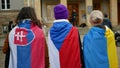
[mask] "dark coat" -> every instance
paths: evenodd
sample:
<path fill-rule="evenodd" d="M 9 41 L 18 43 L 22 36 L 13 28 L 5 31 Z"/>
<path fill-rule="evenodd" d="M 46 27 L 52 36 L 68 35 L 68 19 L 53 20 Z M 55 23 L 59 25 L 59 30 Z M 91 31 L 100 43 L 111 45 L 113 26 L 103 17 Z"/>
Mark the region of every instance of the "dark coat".
<path fill-rule="evenodd" d="M 107 26 L 111 29 L 112 29 L 112 25 L 110 20 L 108 18 L 104 18 L 103 21 L 102 25 L 106 25 Z"/>

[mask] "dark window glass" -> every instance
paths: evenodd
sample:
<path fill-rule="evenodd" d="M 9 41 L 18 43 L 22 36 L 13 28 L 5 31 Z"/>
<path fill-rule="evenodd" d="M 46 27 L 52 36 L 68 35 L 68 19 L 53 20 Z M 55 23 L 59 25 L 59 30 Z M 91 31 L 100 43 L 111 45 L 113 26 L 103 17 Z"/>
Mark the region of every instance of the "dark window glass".
<path fill-rule="evenodd" d="M 10 0 L 7 0 L 7 9 L 10 9 Z"/>
<path fill-rule="evenodd" d="M 10 0 L 1 0 L 1 3 L 2 9 L 10 9 Z"/>
<path fill-rule="evenodd" d="M 5 9 L 5 5 L 2 4 L 2 9 Z"/>
<path fill-rule="evenodd" d="M 2 0 L 2 4 L 5 3 L 5 0 Z"/>
<path fill-rule="evenodd" d="M 8 3 L 7 5 L 7 9 L 10 9 L 10 5 Z"/>
<path fill-rule="evenodd" d="M 7 3 L 10 3 L 10 0 L 7 0 Z"/>
<path fill-rule="evenodd" d="M 2 9 L 5 9 L 5 0 L 2 0 L 1 4 L 2 2 Z"/>

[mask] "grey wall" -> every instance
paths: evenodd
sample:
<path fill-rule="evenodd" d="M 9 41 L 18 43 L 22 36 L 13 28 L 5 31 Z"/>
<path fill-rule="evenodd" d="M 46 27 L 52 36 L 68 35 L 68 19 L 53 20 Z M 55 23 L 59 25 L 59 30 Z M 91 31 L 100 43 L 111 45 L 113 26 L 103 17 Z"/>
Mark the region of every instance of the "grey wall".
<path fill-rule="evenodd" d="M 17 10 L 21 9 L 24 5 L 24 0 L 10 0 L 10 9 L 13 10 Z M 1 3 L 1 0 L 0 1 L 0 9 L 2 9 L 1 5 L 2 7 Z"/>
<path fill-rule="evenodd" d="M 11 3 L 11 10 L 17 10 L 21 9 L 24 5 L 24 0 L 11 0 L 10 3 L 11 1 L 10 5 Z"/>
<path fill-rule="evenodd" d="M 1 6 L 1 0 L 0 1 L 0 10 L 2 7 L 1 8 L 2 4 Z"/>

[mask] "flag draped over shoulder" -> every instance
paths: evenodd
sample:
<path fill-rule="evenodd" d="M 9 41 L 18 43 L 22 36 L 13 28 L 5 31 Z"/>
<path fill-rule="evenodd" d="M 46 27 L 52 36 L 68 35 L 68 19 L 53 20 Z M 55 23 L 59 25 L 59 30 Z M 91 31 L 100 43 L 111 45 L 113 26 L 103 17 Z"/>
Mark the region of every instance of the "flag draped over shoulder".
<path fill-rule="evenodd" d="M 50 64 L 50 68 L 81 68 L 80 49 L 80 43 L 79 39 L 78 30 L 69 23 L 68 21 L 64 20 L 57 20 L 59 21 L 55 21 L 53 24 L 53 26 L 52 26 L 48 35 L 48 46 L 49 54 Z"/>
<path fill-rule="evenodd" d="M 45 68 L 45 50 L 44 52 L 45 48 L 45 40 L 43 32 L 39 27 L 33 24 L 32 25 L 30 20 L 24 20 L 22 21 L 10 32 L 9 37 L 10 53 L 10 59 L 9 68 Z"/>
<path fill-rule="evenodd" d="M 108 54 L 109 64 L 110 68 L 118 68 L 118 58 L 116 48 L 115 40 L 113 32 L 107 27 L 106 26 L 106 31 L 105 35 L 107 39 L 107 46 L 108 44 L 107 48 Z"/>
<path fill-rule="evenodd" d="M 118 62 L 116 49 L 114 37 L 113 33 L 110 29 L 106 27 L 106 30 L 103 29 L 98 27 L 92 27 L 88 33 L 84 36 L 83 43 L 83 52 L 84 56 L 85 68 L 118 68 Z"/>

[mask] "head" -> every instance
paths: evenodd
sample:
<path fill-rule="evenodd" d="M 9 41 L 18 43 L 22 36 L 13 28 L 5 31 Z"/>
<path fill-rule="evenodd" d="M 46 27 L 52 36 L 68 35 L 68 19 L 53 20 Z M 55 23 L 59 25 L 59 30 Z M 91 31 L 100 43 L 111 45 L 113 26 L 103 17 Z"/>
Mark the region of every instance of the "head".
<path fill-rule="evenodd" d="M 13 24 L 13 21 L 9 21 L 8 27 L 8 31 L 9 33 L 12 29 L 11 25 Z"/>
<path fill-rule="evenodd" d="M 73 12 L 76 12 L 75 8 L 74 10 L 73 8 Z"/>
<path fill-rule="evenodd" d="M 100 25 L 103 21 L 103 17 L 104 19 L 103 14 L 102 12 L 98 10 L 95 10 L 91 12 L 90 17 L 90 23 L 93 25 Z"/>
<path fill-rule="evenodd" d="M 104 16 L 106 18 L 109 16 L 105 13 Z"/>
<path fill-rule="evenodd" d="M 13 24 L 13 21 L 9 21 L 9 25 Z"/>
<path fill-rule="evenodd" d="M 40 24 L 38 19 L 37 18 L 34 8 L 30 7 L 23 7 L 20 11 L 18 15 L 16 20 L 17 24 L 18 24 L 20 20 L 29 19 L 31 19 L 32 23 L 37 24 L 35 25 L 39 25 Z"/>
<path fill-rule="evenodd" d="M 68 10 L 64 5 L 60 4 L 59 4 L 55 6 L 54 9 L 54 15 L 55 19 L 67 19 L 68 17 Z"/>

